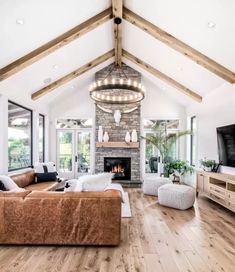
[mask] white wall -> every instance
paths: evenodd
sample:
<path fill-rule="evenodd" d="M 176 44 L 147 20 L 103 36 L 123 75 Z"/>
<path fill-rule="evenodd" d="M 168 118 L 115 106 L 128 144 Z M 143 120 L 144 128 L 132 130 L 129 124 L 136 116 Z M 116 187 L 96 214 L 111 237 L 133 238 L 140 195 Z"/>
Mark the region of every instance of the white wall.
<path fill-rule="evenodd" d="M 208 159 L 213 159 L 218 161 L 218 156 L 217 139 L 216 128 L 218 127 L 235 123 L 235 86 L 228 83 L 223 84 L 223 85 L 209 93 L 208 95 L 203 98 L 203 102 L 200 104 L 193 104 L 186 108 L 187 116 L 197 115 L 197 159 L 199 160 L 205 157 Z M 226 167 L 222 167 L 221 171 L 228 173 L 235 174 L 235 168 Z"/>
<path fill-rule="evenodd" d="M 56 119 L 61 118 L 86 118 L 91 117 L 95 123 L 95 109 L 94 102 L 90 99 L 88 89 L 88 84 L 86 84 L 78 90 L 74 90 L 73 94 L 71 92 L 59 100 L 54 103 L 51 107 L 50 116 L 50 130 L 51 134 L 50 141 L 51 139 L 50 146 L 50 160 L 56 161 L 56 132 L 55 125 Z M 146 88 L 146 98 L 142 102 L 141 118 L 157 118 L 161 119 L 168 118 L 177 118 L 181 120 L 181 128 L 184 129 L 185 111 L 185 107 L 176 102 L 172 99 L 169 96 L 165 95 L 163 91 L 158 89 L 151 81 L 147 79 L 143 79 L 142 81 Z M 183 141 L 181 144 L 181 158 L 184 158 L 185 150 L 185 145 Z M 94 164 L 94 151 L 95 141 L 92 145 L 93 150 L 92 155 Z M 143 174 L 144 168 L 144 163 L 143 163 L 141 171 Z M 93 138 L 95 132 L 93 129 Z M 142 153 L 141 158 L 145 155 L 141 152 Z"/>

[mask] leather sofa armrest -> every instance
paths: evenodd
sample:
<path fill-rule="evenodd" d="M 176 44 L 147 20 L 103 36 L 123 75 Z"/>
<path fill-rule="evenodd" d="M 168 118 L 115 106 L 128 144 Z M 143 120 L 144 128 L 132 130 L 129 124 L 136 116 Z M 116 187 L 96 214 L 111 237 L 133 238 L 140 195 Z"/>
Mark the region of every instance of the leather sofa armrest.
<path fill-rule="evenodd" d="M 24 198 L 28 196 L 31 192 L 32 191 L 26 190 L 25 191 L 19 192 L 5 191 L 1 191 L 0 194 L 0 198 Z"/>

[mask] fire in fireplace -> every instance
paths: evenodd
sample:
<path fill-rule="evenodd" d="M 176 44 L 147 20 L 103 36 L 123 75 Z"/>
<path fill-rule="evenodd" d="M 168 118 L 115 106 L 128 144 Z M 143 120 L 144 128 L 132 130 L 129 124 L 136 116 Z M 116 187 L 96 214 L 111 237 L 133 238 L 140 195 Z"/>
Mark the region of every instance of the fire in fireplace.
<path fill-rule="evenodd" d="M 105 157 L 104 160 L 104 172 L 110 172 L 114 173 L 114 177 L 113 180 L 131 180 L 131 158 L 119 157 Z"/>
<path fill-rule="evenodd" d="M 116 165 L 112 167 L 112 171 L 110 172 L 115 173 L 117 173 L 123 175 L 124 175 L 124 173 L 125 167 L 123 167 L 119 164 L 117 165 Z"/>

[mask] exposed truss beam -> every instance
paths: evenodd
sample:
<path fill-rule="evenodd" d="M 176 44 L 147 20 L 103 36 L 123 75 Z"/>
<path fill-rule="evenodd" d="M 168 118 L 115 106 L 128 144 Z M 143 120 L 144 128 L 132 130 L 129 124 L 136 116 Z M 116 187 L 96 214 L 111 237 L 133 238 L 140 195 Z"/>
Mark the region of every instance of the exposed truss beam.
<path fill-rule="evenodd" d="M 115 51 L 115 64 L 119 66 L 121 66 L 122 50 L 122 25 L 121 20 L 119 24 L 117 23 L 115 23 L 116 22 L 115 19 L 118 22 L 119 17 L 122 21 L 123 9 L 123 0 L 112 0 L 112 6 L 114 19 L 114 35 Z"/>
<path fill-rule="evenodd" d="M 0 81 L 1 81 L 20 71 L 21 70 L 37 61 L 69 43 L 85 34 L 90 31 L 112 18 L 112 9 L 111 7 L 84 22 L 61 35 L 40 47 L 10 64 L 0 69 Z"/>
<path fill-rule="evenodd" d="M 161 29 L 128 9 L 124 7 L 123 10 L 123 18 L 134 25 L 151 35 L 155 38 L 166 44 L 177 51 L 188 57 L 195 62 L 200 65 L 204 67 L 225 80 L 231 83 L 235 83 L 235 73 L 226 68 L 193 48 Z"/>
<path fill-rule="evenodd" d="M 114 49 L 113 49 L 108 52 L 102 55 L 90 62 L 83 66 L 68 74 L 54 82 L 43 88 L 33 93 L 31 97 L 34 100 L 36 100 L 45 95 L 51 92 L 55 89 L 61 86 L 79 76 L 90 70 L 100 64 L 106 61 L 112 57 L 114 57 Z"/>
<path fill-rule="evenodd" d="M 202 97 L 193 91 L 189 89 L 180 83 L 151 66 L 133 55 L 125 50 L 123 49 L 122 51 L 123 57 L 134 63 L 161 80 L 164 81 L 170 85 L 177 89 L 181 92 L 185 94 L 191 98 L 197 101 L 197 102 L 201 102 L 202 101 Z"/>

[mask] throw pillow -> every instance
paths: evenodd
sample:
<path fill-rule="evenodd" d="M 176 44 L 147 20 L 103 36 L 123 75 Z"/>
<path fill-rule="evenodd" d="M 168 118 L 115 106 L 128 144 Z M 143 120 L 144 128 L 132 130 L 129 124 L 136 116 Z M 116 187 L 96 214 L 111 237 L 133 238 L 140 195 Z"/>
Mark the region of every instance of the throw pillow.
<path fill-rule="evenodd" d="M 77 179 L 73 179 L 66 181 L 66 182 L 64 191 L 67 192 L 71 191 L 74 192 L 82 192 L 82 183 L 77 181 L 79 180 Z"/>
<path fill-rule="evenodd" d="M 7 191 L 18 192 L 25 191 L 25 189 L 19 187 L 9 176 L 1 175 L 0 174 L 0 179 L 4 185 Z"/>
<path fill-rule="evenodd" d="M 35 173 L 41 173 L 56 172 L 56 170 L 55 163 L 51 162 L 46 162 L 48 163 L 39 163 L 34 166 Z"/>
<path fill-rule="evenodd" d="M 0 179 L 0 191 L 7 191 L 7 190 L 2 181 Z"/>
<path fill-rule="evenodd" d="M 35 182 L 38 183 L 42 182 L 57 181 L 57 173 L 55 172 L 52 172 L 48 173 L 35 173 Z"/>
<path fill-rule="evenodd" d="M 100 173 L 102 174 L 89 175 L 85 175 L 79 178 L 77 182 L 82 183 L 82 191 L 104 191 L 107 186 L 111 184 L 113 175 L 113 173 Z"/>

